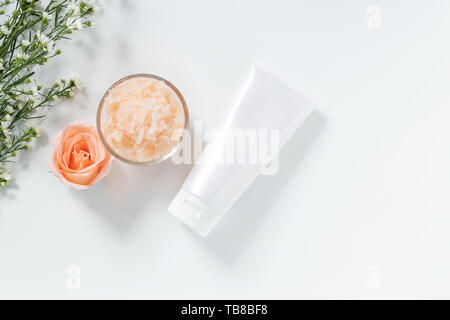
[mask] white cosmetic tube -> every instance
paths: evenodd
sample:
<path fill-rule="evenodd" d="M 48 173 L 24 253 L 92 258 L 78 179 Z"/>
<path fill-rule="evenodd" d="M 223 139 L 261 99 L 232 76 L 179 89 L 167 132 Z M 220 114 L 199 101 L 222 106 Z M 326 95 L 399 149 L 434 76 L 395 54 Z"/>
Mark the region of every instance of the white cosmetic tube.
<path fill-rule="evenodd" d="M 254 66 L 250 76 L 231 110 L 222 123 L 216 137 L 208 143 L 202 153 L 200 162 L 196 163 L 169 207 L 169 212 L 175 216 L 197 233 L 203 236 L 207 236 L 221 218 L 238 199 L 273 158 L 313 110 L 312 103 L 288 87 L 276 77 L 263 70 L 258 66 Z M 224 160 L 224 154 L 228 154 L 230 145 L 235 146 L 236 132 L 266 132 L 277 133 L 271 135 L 270 157 L 261 158 L 261 148 L 251 148 L 249 141 L 240 147 L 240 151 L 246 151 L 245 161 L 228 161 Z M 249 160 L 257 158 L 257 162 Z M 261 141 L 256 145 L 261 146 Z M 258 135 L 260 141 L 262 136 Z"/>

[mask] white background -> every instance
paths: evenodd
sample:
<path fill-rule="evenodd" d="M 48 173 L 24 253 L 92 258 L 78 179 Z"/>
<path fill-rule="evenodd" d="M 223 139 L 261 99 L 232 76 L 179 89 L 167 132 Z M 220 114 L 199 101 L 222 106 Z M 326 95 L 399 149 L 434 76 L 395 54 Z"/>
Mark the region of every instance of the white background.
<path fill-rule="evenodd" d="M 77 73 L 88 87 L 74 99 L 57 105 L 43 125 L 43 134 L 34 149 L 22 156 L 16 167 L 16 182 L 0 192 L 0 298 L 438 298 L 450 298 L 450 146 L 450 2 L 445 0 L 371 1 L 358 0 L 336 1 L 241 1 L 186 1 L 106 0 L 95 29 L 80 32 L 72 42 L 63 44 L 64 53 L 41 74 L 43 80 Z M 276 176 L 259 178 L 207 239 L 194 234 L 165 210 L 189 171 L 189 166 L 175 166 L 170 161 L 151 167 L 131 167 L 116 161 L 110 175 L 92 189 L 82 192 L 70 189 L 49 173 L 46 164 L 50 158 L 52 137 L 75 118 L 94 122 L 98 102 L 107 87 L 122 76 L 143 72 L 161 75 L 175 84 L 185 96 L 193 119 L 201 120 L 211 128 L 217 124 L 247 75 L 253 61 L 258 60 L 266 62 L 272 71 L 316 102 L 319 112 L 310 118 L 282 151 L 280 172 Z M 381 30 L 367 28 L 367 7 L 374 4 L 381 8 Z M 67 289 L 68 268 L 73 265 L 81 269 L 81 289 Z"/>

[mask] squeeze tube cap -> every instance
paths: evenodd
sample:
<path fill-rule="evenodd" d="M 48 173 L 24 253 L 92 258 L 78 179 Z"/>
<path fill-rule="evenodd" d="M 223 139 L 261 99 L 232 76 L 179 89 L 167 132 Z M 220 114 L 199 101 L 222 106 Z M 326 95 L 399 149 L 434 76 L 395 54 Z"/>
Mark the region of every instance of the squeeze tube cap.
<path fill-rule="evenodd" d="M 168 209 L 169 212 L 180 220 L 199 235 L 206 237 L 220 219 L 220 215 L 217 215 L 212 208 L 211 208 L 203 201 L 190 192 L 182 188 L 181 188 L 173 200 Z"/>

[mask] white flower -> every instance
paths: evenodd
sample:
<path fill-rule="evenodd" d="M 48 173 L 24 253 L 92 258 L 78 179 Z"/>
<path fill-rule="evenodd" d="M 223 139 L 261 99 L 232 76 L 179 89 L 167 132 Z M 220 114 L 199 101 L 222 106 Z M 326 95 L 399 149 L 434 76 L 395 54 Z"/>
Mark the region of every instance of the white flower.
<path fill-rule="evenodd" d="M 91 9 L 93 14 L 101 14 L 102 9 L 101 8 L 97 3 L 97 1 L 95 0 L 82 0 L 80 4 L 84 6 L 83 11 L 86 11 Z"/>
<path fill-rule="evenodd" d="M 12 178 L 12 177 L 11 173 L 8 172 L 5 167 L 1 167 L 3 168 L 0 168 L 0 179 L 4 181 L 0 182 L 0 186 L 3 186 L 7 184 Z"/>
<path fill-rule="evenodd" d="M 5 134 L 6 139 L 6 143 L 7 147 L 10 147 L 11 145 L 11 139 L 9 135 L 10 134 L 10 130 L 6 127 L 8 126 L 6 124 L 4 127 L 2 123 L 2 129 L 4 136 Z"/>
<path fill-rule="evenodd" d="M 6 109 L 6 110 L 8 114 L 12 114 L 14 112 L 14 108 L 12 106 L 8 106 Z"/>
<path fill-rule="evenodd" d="M 81 3 L 82 3 L 88 7 L 89 8 L 94 7 L 97 3 L 97 1 L 95 0 L 82 0 Z"/>
<path fill-rule="evenodd" d="M 39 137 L 41 134 L 41 128 L 37 126 L 35 126 L 33 127 L 36 132 L 36 137 Z"/>
<path fill-rule="evenodd" d="M 74 24 L 75 31 L 76 30 L 80 30 L 84 27 L 83 26 L 81 19 L 77 19 Z"/>
<path fill-rule="evenodd" d="M 50 54 L 53 54 L 54 45 L 54 41 L 50 40 L 50 42 L 49 40 L 46 46 L 44 46 Z"/>
<path fill-rule="evenodd" d="M 55 83 L 55 85 L 61 88 L 64 88 L 65 86 L 63 79 L 58 79 Z"/>
<path fill-rule="evenodd" d="M 49 42 L 48 48 L 47 46 L 46 50 L 49 56 L 50 54 L 50 56 L 54 55 L 55 51 L 54 53 L 54 45 L 53 40 L 50 44 Z"/>
<path fill-rule="evenodd" d="M 85 86 L 84 85 L 79 77 L 75 76 L 74 76 L 69 80 L 74 83 L 75 88 L 81 89 Z"/>
<path fill-rule="evenodd" d="M 36 86 L 35 85 L 32 89 L 32 94 L 34 99 L 36 100 L 40 98 L 39 90 L 38 90 Z"/>
<path fill-rule="evenodd" d="M 51 52 L 53 52 L 54 45 L 54 41 L 50 40 L 51 39 L 44 34 L 42 34 L 38 31 L 36 34 L 37 39 L 39 40 L 44 49 L 50 53 Z"/>
<path fill-rule="evenodd" d="M 48 21 L 52 20 L 53 18 L 54 17 L 47 12 L 45 10 L 42 15 L 43 19 L 47 20 Z"/>
<path fill-rule="evenodd" d="M 39 137 L 41 132 L 41 130 L 40 126 L 37 125 L 36 120 L 28 120 L 26 123 L 26 124 L 30 130 L 34 131 L 36 133 L 34 137 Z"/>
<path fill-rule="evenodd" d="M 8 35 L 10 34 L 10 30 L 5 26 L 4 25 L 0 27 L 0 33 L 1 31 L 4 35 Z"/>
<path fill-rule="evenodd" d="M 43 46 L 46 46 L 50 40 L 45 34 L 43 34 L 39 31 L 35 33 L 37 38 Z"/>
<path fill-rule="evenodd" d="M 23 94 L 21 94 L 17 96 L 16 100 L 20 102 L 27 102 L 28 100 L 27 96 Z"/>
<path fill-rule="evenodd" d="M 21 40 L 23 41 L 21 42 L 23 46 L 27 47 L 31 44 L 30 43 L 28 40 L 24 39 L 25 40 Z"/>
<path fill-rule="evenodd" d="M 71 30 L 81 30 L 83 27 L 82 20 L 78 18 L 69 18 L 66 24 L 67 27 Z"/>
<path fill-rule="evenodd" d="M 25 53 L 21 52 L 20 52 L 18 53 L 17 54 L 16 59 L 21 60 L 27 60 L 29 57 L 29 55 Z"/>
<path fill-rule="evenodd" d="M 42 5 L 44 5 L 41 0 L 36 0 L 33 4 L 33 8 L 39 10 L 44 10 L 44 6 Z M 27 0 L 28 3 L 30 3 L 33 1 L 31 0 Z"/>
<path fill-rule="evenodd" d="M 1 123 L 0 121 L 0 125 L 4 134 L 10 133 L 9 132 L 8 128 L 9 124 L 5 121 L 2 121 Z"/>
<path fill-rule="evenodd" d="M 81 12 L 80 11 L 79 5 L 78 5 L 74 3 L 70 3 L 68 6 L 68 12 L 71 14 L 77 15 Z"/>
<path fill-rule="evenodd" d="M 9 172 L 5 170 L 5 172 L 0 175 L 1 178 L 7 181 L 11 180 L 12 179 L 12 175 Z"/>

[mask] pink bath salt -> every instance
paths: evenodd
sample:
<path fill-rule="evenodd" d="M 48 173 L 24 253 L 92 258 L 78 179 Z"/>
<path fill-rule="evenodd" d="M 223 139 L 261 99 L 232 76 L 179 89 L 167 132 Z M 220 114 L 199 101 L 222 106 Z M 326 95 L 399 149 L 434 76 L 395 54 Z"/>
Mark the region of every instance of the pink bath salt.
<path fill-rule="evenodd" d="M 180 141 L 185 123 L 185 115 L 183 105 L 177 93 L 163 81 L 148 77 L 136 77 L 123 81 L 110 90 L 105 97 L 101 117 L 101 128 L 104 138 L 114 152 L 126 159 L 135 162 L 148 162 L 160 159 L 169 153 Z"/>

